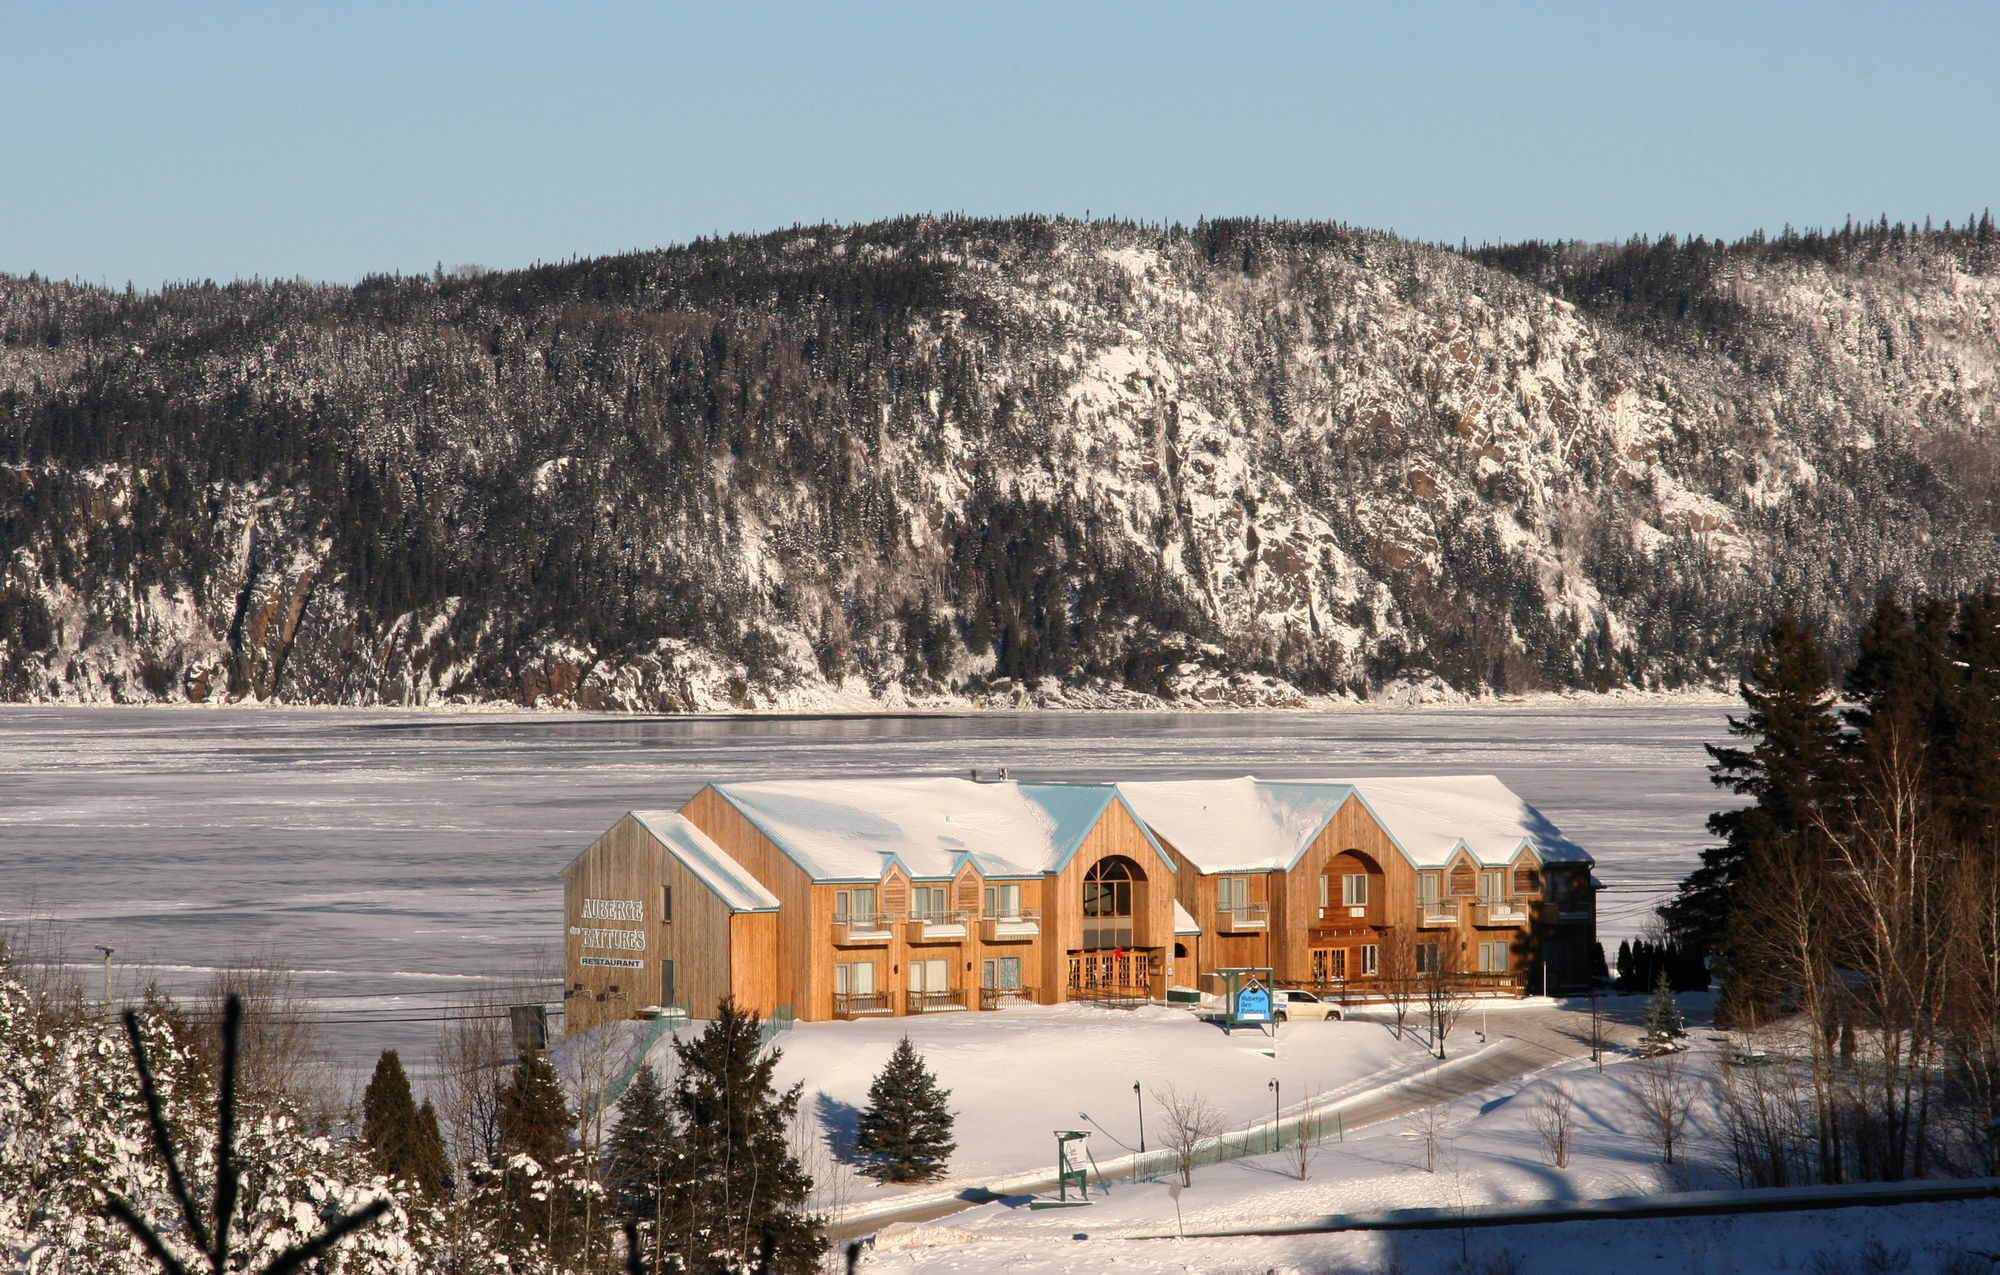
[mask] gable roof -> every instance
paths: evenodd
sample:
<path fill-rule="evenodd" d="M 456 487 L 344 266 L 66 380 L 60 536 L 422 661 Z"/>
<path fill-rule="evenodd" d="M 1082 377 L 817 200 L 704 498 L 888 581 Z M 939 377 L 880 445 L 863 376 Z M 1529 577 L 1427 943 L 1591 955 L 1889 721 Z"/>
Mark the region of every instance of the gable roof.
<path fill-rule="evenodd" d="M 630 816 L 641 824 L 710 889 L 733 912 L 772 912 L 780 909 L 779 899 L 701 830 L 679 813 L 670 811 L 631 811 Z"/>
<path fill-rule="evenodd" d="M 1109 784 L 980 783 L 958 778 L 786 780 L 714 784 L 713 789 L 815 881 L 875 881 L 895 862 L 916 879 L 947 880 L 969 859 L 986 878 L 1027 877 L 1062 869 L 1114 803 L 1125 804 L 1116 787 Z M 1143 822 L 1134 818 L 1142 833 L 1152 842 Z"/>
<path fill-rule="evenodd" d="M 1216 780 L 1123 782 L 1117 787 L 1147 826 L 1203 873 L 1290 870 L 1350 796 L 1358 798 L 1413 867 L 1444 867 L 1461 846 L 1482 866 L 1497 867 L 1511 863 L 1525 846 L 1547 863 L 1593 863 L 1591 857 L 1541 814 L 1492 775 L 1265 781 L 1250 777 Z"/>
<path fill-rule="evenodd" d="M 1461 846 L 1484 867 L 1500 867 L 1512 863 L 1523 848 L 1532 849 L 1544 863 L 1591 865 L 1595 860 L 1546 817 L 1491 774 L 1356 779 L 1351 782 L 1361 798 L 1410 861 L 1418 867 L 1443 867 Z"/>
<path fill-rule="evenodd" d="M 1142 821 L 1203 873 L 1290 869 L 1354 790 L 1349 784 L 1334 782 L 1267 782 L 1247 776 L 1235 779 L 1125 782 L 1117 786 Z"/>

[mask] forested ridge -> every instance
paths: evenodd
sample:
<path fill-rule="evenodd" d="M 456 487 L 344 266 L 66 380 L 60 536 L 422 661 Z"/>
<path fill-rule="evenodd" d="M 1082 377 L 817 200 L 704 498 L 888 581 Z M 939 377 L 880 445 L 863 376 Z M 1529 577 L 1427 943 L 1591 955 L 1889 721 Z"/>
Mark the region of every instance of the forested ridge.
<path fill-rule="evenodd" d="M 1781 609 L 1808 618 L 1839 651 L 1881 593 L 1974 588 L 2000 561 L 2000 239 L 1985 216 L 1945 230 L 1872 224 L 1728 243 L 1672 239 L 1451 250 L 1337 225 L 1220 221 L 1183 226 L 927 217 L 702 240 L 671 249 L 502 272 L 370 277 L 353 287 L 276 282 L 178 285 L 148 294 L 0 275 L 0 698 L 33 701 L 513 702 L 665 710 L 878 703 L 1296 703 L 1309 696 L 1725 685 Z"/>

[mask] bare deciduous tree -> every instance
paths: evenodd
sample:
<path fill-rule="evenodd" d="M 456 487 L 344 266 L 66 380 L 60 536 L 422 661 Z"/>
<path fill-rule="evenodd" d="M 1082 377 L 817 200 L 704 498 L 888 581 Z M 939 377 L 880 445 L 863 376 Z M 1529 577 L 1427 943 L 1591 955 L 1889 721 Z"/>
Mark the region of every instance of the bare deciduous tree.
<path fill-rule="evenodd" d="M 1560 1077 L 1552 1077 L 1542 1085 L 1537 1105 L 1531 1110 L 1530 1121 L 1541 1140 L 1549 1162 L 1559 1169 L 1566 1169 L 1574 1130 L 1574 1099 Z"/>
<path fill-rule="evenodd" d="M 1433 1045 L 1440 1061 L 1446 1058 L 1446 1042 L 1449 1034 L 1470 1007 L 1471 997 L 1466 983 L 1459 975 L 1460 960 L 1453 942 L 1448 939 L 1431 945 L 1435 955 L 1421 975 L 1421 985 L 1426 1014 L 1430 1024 Z"/>
<path fill-rule="evenodd" d="M 1225 1127 L 1224 1115 L 1195 1091 L 1180 1091 L 1173 1083 L 1151 1090 L 1154 1102 L 1161 1112 L 1166 1126 L 1162 1140 L 1180 1173 L 1183 1186 L 1191 1186 L 1193 1168 L 1201 1148 L 1219 1136 Z"/>
<path fill-rule="evenodd" d="M 312 1003 L 287 967 L 270 951 L 257 951 L 214 971 L 205 987 L 191 999 L 193 1015 L 220 1024 L 229 996 L 239 997 L 242 1013 L 239 1051 L 238 1094 L 249 1104 L 266 1105 L 279 1098 L 290 1098 L 318 1133 L 326 1133 L 339 1117 L 338 1071 L 320 1036 Z"/>
<path fill-rule="evenodd" d="M 1688 1055 L 1676 1050 L 1637 1059 L 1630 1064 L 1629 1097 L 1647 1140 L 1666 1169 L 1679 1181 L 1686 1181 L 1686 1159 L 1683 1146 L 1685 1130 L 1696 1094 Z"/>
<path fill-rule="evenodd" d="M 1437 1085 L 1434 1078 L 1424 1084 L 1429 1100 L 1405 1115 L 1401 1122 L 1404 1132 L 1416 1141 L 1426 1173 L 1435 1173 L 1441 1160 L 1449 1158 L 1456 1124 L 1451 1102 Z"/>
<path fill-rule="evenodd" d="M 1392 926 L 1382 935 L 1379 947 L 1379 969 L 1377 981 L 1393 1012 L 1396 1038 L 1402 1040 L 1417 990 L 1416 959 L 1416 941 L 1414 932 L 1406 926 Z"/>

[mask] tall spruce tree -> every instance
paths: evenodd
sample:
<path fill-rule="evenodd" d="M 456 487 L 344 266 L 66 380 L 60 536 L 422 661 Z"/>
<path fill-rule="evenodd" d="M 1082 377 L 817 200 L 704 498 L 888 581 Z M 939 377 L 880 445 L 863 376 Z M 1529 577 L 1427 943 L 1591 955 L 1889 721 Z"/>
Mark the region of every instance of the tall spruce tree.
<path fill-rule="evenodd" d="M 812 1180 L 791 1152 L 788 1135 L 802 1094 L 801 1084 L 779 1093 L 772 1078 L 782 1051 L 761 1045 L 759 1014 L 742 1011 L 726 997 L 702 1034 L 674 1044 L 679 1071 L 671 1099 L 684 1133 L 680 1176 L 674 1190 L 668 1234 L 684 1269 L 751 1268 L 780 1272 L 813 1272 L 826 1246 L 822 1219 L 805 1211 Z"/>
<path fill-rule="evenodd" d="M 871 1085 L 868 1104 L 859 1122 L 857 1148 L 873 1158 L 863 1172 L 884 1182 L 922 1182 L 942 1177 L 956 1144 L 952 1137 L 953 1116 L 946 1103 L 951 1091 L 943 1090 L 905 1035 Z"/>
<path fill-rule="evenodd" d="M 651 1066 L 642 1064 L 619 1105 L 620 1118 L 609 1142 L 605 1177 L 613 1215 L 635 1223 L 645 1245 L 649 1270 L 658 1273 L 663 1267 L 666 1227 L 670 1216 L 669 1196 L 684 1176 L 682 1140 L 670 1097 Z"/>
<path fill-rule="evenodd" d="M 1839 724 L 1835 717 L 1827 662 L 1810 628 L 1788 614 L 1781 617 L 1739 688 L 1749 712 L 1728 718 L 1731 735 L 1754 742 L 1749 748 L 1709 745 L 1712 783 L 1751 799 L 1747 806 L 1712 814 L 1707 825 L 1723 842 L 1702 852 L 1702 864 L 1683 881 L 1675 898 L 1660 910 L 1670 932 L 1694 955 L 1717 951 L 1728 965 L 1728 930 L 1736 890 L 1758 855 L 1808 836 L 1815 811 L 1838 764 Z"/>
<path fill-rule="evenodd" d="M 555 1071 L 545 1058 L 531 1057 L 523 1060 L 498 1090 L 496 1110 L 499 1155 L 498 1174 L 500 1235 L 520 1253 L 541 1250 L 557 1261 L 576 1246 L 581 1210 L 567 1162 L 571 1116 Z M 521 1162 L 521 1156 L 532 1160 L 532 1167 Z"/>
<path fill-rule="evenodd" d="M 383 1050 L 363 1098 L 363 1142 L 377 1171 L 413 1184 L 429 1199 L 441 1199 L 451 1191 L 451 1173 L 433 1107 L 427 1102 L 419 1109 L 396 1050 Z"/>

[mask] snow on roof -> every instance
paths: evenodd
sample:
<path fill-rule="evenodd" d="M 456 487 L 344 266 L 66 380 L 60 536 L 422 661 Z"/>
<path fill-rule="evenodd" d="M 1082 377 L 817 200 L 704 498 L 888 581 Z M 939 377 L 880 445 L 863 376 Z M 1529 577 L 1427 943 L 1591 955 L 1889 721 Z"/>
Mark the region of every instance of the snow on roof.
<path fill-rule="evenodd" d="M 1406 855 L 1419 867 L 1443 867 L 1462 844 L 1480 864 L 1497 867 L 1512 862 L 1523 848 L 1531 848 L 1544 863 L 1593 864 L 1594 859 L 1549 820 L 1493 775 L 1464 775 L 1356 779 L 1349 782 Z"/>
<path fill-rule="evenodd" d="M 1246 777 L 1222 780 L 1121 782 L 1118 789 L 1149 828 L 1204 873 L 1289 869 L 1354 790 L 1348 783 L 1273 783 Z"/>
<path fill-rule="evenodd" d="M 781 906 L 777 897 L 703 832 L 676 811 L 634 811 L 630 814 L 667 847 L 670 852 L 707 885 L 732 912 L 752 912 L 775 911 Z"/>
<path fill-rule="evenodd" d="M 1497 867 L 1511 862 L 1525 845 L 1546 862 L 1592 863 L 1591 857 L 1493 775 L 1320 780 L 1266 781 L 1253 778 L 1120 783 L 1119 790 L 1147 826 L 1204 873 L 1286 870 L 1292 867 L 1347 799 L 1357 794 L 1415 867 L 1442 867 L 1462 843 L 1481 864 Z"/>
<path fill-rule="evenodd" d="M 1177 899 L 1174 903 L 1174 932 L 1176 936 L 1191 935 L 1200 935 L 1202 931 L 1198 923 Z"/>
<path fill-rule="evenodd" d="M 1032 876 L 1061 869 L 1119 794 L 1110 784 L 979 783 L 955 778 L 769 781 L 715 784 L 714 789 L 815 880 L 879 880 L 893 861 L 916 879 L 949 879 L 969 858 L 987 877 Z"/>

